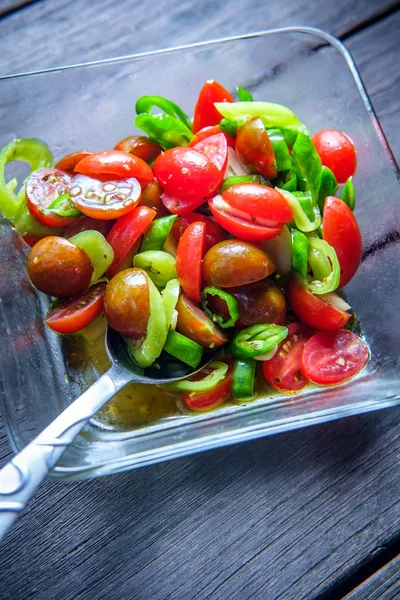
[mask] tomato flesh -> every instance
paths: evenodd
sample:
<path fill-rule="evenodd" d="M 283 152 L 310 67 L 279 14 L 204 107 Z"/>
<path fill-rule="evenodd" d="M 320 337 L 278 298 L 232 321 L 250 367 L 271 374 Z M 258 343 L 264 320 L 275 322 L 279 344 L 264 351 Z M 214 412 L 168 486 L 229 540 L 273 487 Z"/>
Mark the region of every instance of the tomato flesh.
<path fill-rule="evenodd" d="M 356 218 L 350 208 L 341 199 L 334 197 L 327 197 L 324 204 L 323 221 L 323 239 L 327 242 L 335 249 L 341 269 L 341 274 L 339 286 L 340 288 L 346 285 L 354 276 L 360 264 L 362 255 L 362 239 Z"/>
<path fill-rule="evenodd" d="M 131 211 L 139 202 L 141 193 L 141 189 L 137 179 L 133 178 L 122 180 L 115 180 L 103 182 L 85 175 L 76 175 L 71 182 L 69 191 L 72 201 L 83 214 L 94 219 L 105 220 L 115 219 Z"/>
<path fill-rule="evenodd" d="M 114 253 L 114 259 L 107 271 L 108 277 L 113 277 L 121 267 L 125 259 L 134 245 L 145 232 L 156 215 L 156 213 L 153 209 L 143 206 L 138 206 L 128 213 L 118 219 L 110 231 L 107 237 L 108 243 L 112 246 Z"/>
<path fill-rule="evenodd" d="M 349 313 L 340 310 L 322 300 L 307 290 L 297 281 L 295 277 L 290 277 L 288 281 L 286 289 L 288 298 L 291 306 L 296 315 L 306 324 L 312 328 L 324 330 L 335 330 L 339 329 L 345 325 L 350 317 Z"/>
<path fill-rule="evenodd" d="M 302 323 L 298 322 L 288 325 L 288 337 L 278 345 L 278 349 L 274 356 L 269 360 L 263 362 L 263 375 L 268 384 L 273 388 L 280 391 L 293 392 L 298 391 L 306 385 L 307 379 L 301 371 L 301 358 L 304 345 L 309 338 L 314 335 L 314 331 Z"/>
<path fill-rule="evenodd" d="M 200 91 L 199 96 L 194 109 L 193 132 L 196 133 L 205 127 L 209 126 L 218 125 L 222 119 L 222 115 L 218 112 L 214 105 L 215 102 L 234 102 L 234 99 L 230 93 L 220 84 L 214 80 L 207 80 Z"/>
<path fill-rule="evenodd" d="M 367 361 L 369 356 L 368 346 L 356 335 L 350 331 L 344 330 L 338 331 L 324 331 L 316 334 L 307 341 L 303 349 L 301 361 L 301 370 L 306 377 L 315 383 L 327 385 L 340 383 L 352 377 L 360 371 Z"/>
<path fill-rule="evenodd" d="M 64 217 L 51 213 L 48 208 L 59 196 L 68 193 L 72 177 L 69 173 L 53 168 L 44 168 L 35 171 L 29 178 L 26 185 L 26 194 L 27 204 L 29 211 L 38 222 L 46 226 L 55 228 L 67 226 L 76 219 L 68 217 Z"/>
<path fill-rule="evenodd" d="M 206 138 L 198 142 L 193 148 L 203 153 L 211 160 L 221 173 L 221 184 L 222 182 L 222 178 L 227 166 L 228 158 L 228 145 L 224 134 L 220 133 Z"/>
<path fill-rule="evenodd" d="M 205 127 L 196 133 L 188 145 L 190 147 L 196 146 L 197 143 L 211 136 L 222 133 L 225 137 L 227 142 L 228 147 L 235 149 L 236 141 L 235 139 L 224 132 L 222 132 L 218 124 L 213 126 L 209 126 Z"/>
<path fill-rule="evenodd" d="M 176 270 L 179 281 L 187 297 L 194 302 L 199 303 L 201 295 L 202 273 L 202 260 L 204 252 L 204 247 L 206 224 L 200 221 L 196 221 L 187 226 L 179 241 L 176 253 Z"/>
<path fill-rule="evenodd" d="M 88 325 L 101 313 L 103 306 L 103 298 L 106 286 L 104 281 L 93 286 L 83 294 L 78 297 L 63 300 L 55 307 L 48 312 L 45 318 L 46 324 L 53 330 L 59 333 L 64 334 L 74 333 L 82 329 Z"/>
<path fill-rule="evenodd" d="M 94 153 L 82 159 L 75 167 L 75 172 L 105 181 L 112 180 L 125 180 L 129 178 L 136 178 L 143 187 L 153 180 L 153 173 L 151 167 L 142 159 L 129 153 L 118 150 L 113 150 Z"/>
<path fill-rule="evenodd" d="M 321 159 L 322 164 L 331 169 L 335 176 L 338 183 L 344 183 L 351 176 L 355 174 L 357 166 L 357 162 L 356 151 L 353 143 L 347 135 L 340 131 L 329 129 L 318 131 L 312 138 L 314 145 Z"/>
<path fill-rule="evenodd" d="M 193 393 L 189 392 L 184 392 L 182 395 L 183 402 L 189 409 L 199 411 L 208 410 L 216 407 L 221 404 L 230 396 L 232 385 L 232 379 L 233 365 L 230 360 L 228 366 L 228 370 L 223 380 L 217 384 L 215 388 L 209 391 Z M 210 374 L 210 369 L 205 368 L 196 376 L 195 380 L 203 379 L 205 377 Z"/>

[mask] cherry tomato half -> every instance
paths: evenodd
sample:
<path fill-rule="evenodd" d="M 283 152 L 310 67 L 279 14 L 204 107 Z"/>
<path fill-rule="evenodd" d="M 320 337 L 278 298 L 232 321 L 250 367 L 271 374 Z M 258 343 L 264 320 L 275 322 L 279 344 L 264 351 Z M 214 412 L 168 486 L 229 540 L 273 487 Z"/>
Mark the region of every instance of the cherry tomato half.
<path fill-rule="evenodd" d="M 324 331 L 316 334 L 307 341 L 303 349 L 301 362 L 302 362 L 301 370 L 306 377 L 315 383 L 328 385 L 342 382 L 352 377 L 364 366 L 368 359 L 369 355 L 368 347 L 358 336 L 351 332 L 346 330 L 338 331 Z"/>
<path fill-rule="evenodd" d="M 329 129 L 325 129 L 318 132 L 311 138 L 323 164 L 332 170 L 338 183 L 344 183 L 351 176 L 355 174 L 357 166 L 357 160 L 355 146 L 348 136 L 341 131 Z"/>
<path fill-rule="evenodd" d="M 114 224 L 116 220 L 100 220 L 91 218 L 89 217 L 83 216 L 78 218 L 71 224 L 65 229 L 64 235 L 67 239 L 72 237 L 77 234 L 83 231 L 93 230 L 97 231 L 106 237 Z"/>
<path fill-rule="evenodd" d="M 162 151 L 162 147 L 156 142 L 146 136 L 134 135 L 123 139 L 117 143 L 114 149 L 136 156 L 147 162 L 158 156 Z"/>
<path fill-rule="evenodd" d="M 271 274 L 274 270 L 275 266 L 269 255 L 258 247 L 245 241 L 234 239 L 230 239 L 219 243 L 212 247 L 206 254 L 203 261 L 203 273 L 206 284 L 217 287 L 226 288 L 246 285 L 263 279 Z"/>
<path fill-rule="evenodd" d="M 129 178 L 136 178 L 143 187 L 153 180 L 153 173 L 151 168 L 145 161 L 138 157 L 119 150 L 113 150 L 111 151 L 105 151 L 94 153 L 82 159 L 75 167 L 75 172 L 106 181 L 113 179 L 118 180 L 125 180 Z"/>
<path fill-rule="evenodd" d="M 179 298 L 176 308 L 178 314 L 177 325 L 177 331 L 196 342 L 205 348 L 215 348 L 226 344 L 229 340 L 228 334 L 212 321 L 205 313 L 183 294 Z"/>
<path fill-rule="evenodd" d="M 277 176 L 277 169 L 274 151 L 270 140 L 263 123 L 259 117 L 255 117 L 247 120 L 237 131 L 236 144 L 236 149 L 251 173 L 258 173 L 267 179 L 275 179 Z"/>
<path fill-rule="evenodd" d="M 208 80 L 203 86 L 199 94 L 197 102 L 195 106 L 193 124 L 193 132 L 196 133 L 205 127 L 209 126 L 218 125 L 222 118 L 222 116 L 217 110 L 214 105 L 215 102 L 234 102 L 234 99 L 230 93 L 220 84 L 214 80 Z"/>
<path fill-rule="evenodd" d="M 28 257 L 27 268 L 29 276 L 33 285 L 42 292 L 58 298 L 77 296 L 85 292 L 89 287 L 93 271 L 91 262 L 86 253 L 71 242 L 59 236 L 49 236 L 37 242 L 32 249 Z"/>
<path fill-rule="evenodd" d="M 187 147 L 178 147 L 166 151 L 157 158 L 154 164 L 154 174 L 158 182 L 164 190 L 163 202 L 173 214 L 184 214 L 193 210 L 206 201 L 217 189 L 221 182 L 221 172 L 215 165 L 203 152 Z M 165 200 L 171 197 L 172 201 Z"/>
<path fill-rule="evenodd" d="M 161 188 L 154 178 L 147 186 L 142 189 L 141 197 L 139 202 L 139 206 L 146 206 L 151 208 L 157 212 L 157 216 L 160 217 L 168 215 L 169 213 L 163 203 L 162 198 L 163 193 Z"/>
<path fill-rule="evenodd" d="M 232 381 L 233 363 L 230 361 L 228 365 L 228 370 L 223 380 L 217 384 L 215 388 L 209 391 L 193 393 L 194 392 L 184 392 L 182 395 L 183 402 L 189 409 L 197 411 L 209 410 L 223 403 L 230 396 L 232 385 Z M 198 380 L 203 378 L 210 374 L 210 370 L 205 367 L 193 379 Z"/>
<path fill-rule="evenodd" d="M 78 209 L 86 216 L 101 220 L 108 220 L 117 218 L 131 211 L 139 202 L 141 193 L 141 189 L 137 179 L 133 178 L 122 180 L 116 180 L 103 182 L 85 175 L 76 175 L 71 182 L 69 191 L 71 199 Z"/>
<path fill-rule="evenodd" d="M 93 152 L 89 151 L 78 151 L 67 155 L 60 159 L 55 166 L 55 168 L 73 173 L 76 166 L 82 159 L 93 154 Z"/>
<path fill-rule="evenodd" d="M 295 313 L 305 324 L 316 329 L 327 330 L 335 330 L 339 329 L 345 325 L 350 317 L 349 313 L 340 310 L 329 304 L 307 290 L 297 281 L 295 277 L 290 277 L 287 284 L 286 290 L 290 305 Z"/>
<path fill-rule="evenodd" d="M 199 142 L 211 136 L 222 133 L 225 137 L 227 142 L 228 147 L 235 149 L 236 141 L 235 139 L 224 132 L 222 132 L 218 124 L 213 126 L 209 126 L 205 127 L 196 133 L 188 145 L 189 147 L 193 147 Z"/>
<path fill-rule="evenodd" d="M 190 300 L 199 304 L 201 295 L 202 273 L 202 260 L 204 252 L 204 246 L 206 226 L 204 222 L 198 221 L 192 223 L 186 228 L 181 237 L 178 244 L 176 254 L 176 270 L 178 278 L 184 292 Z"/>
<path fill-rule="evenodd" d="M 49 227 L 63 227 L 72 223 L 75 219 L 68 217 L 64 217 L 51 213 L 48 208 L 59 196 L 69 192 L 69 187 L 72 178 L 69 173 L 53 168 L 43 168 L 35 171 L 29 178 L 26 185 L 26 198 L 29 211 L 38 222 Z"/>
<path fill-rule="evenodd" d="M 59 333 L 68 334 L 76 332 L 82 329 L 88 325 L 101 313 L 103 306 L 103 298 L 106 286 L 106 282 L 101 282 L 91 287 L 83 294 L 77 297 L 63 300 L 48 312 L 45 318 L 46 324 L 53 330 Z"/>
<path fill-rule="evenodd" d="M 362 255 L 362 239 L 356 218 L 350 208 L 341 199 L 334 197 L 327 197 L 324 204 L 323 221 L 323 239 L 327 242 L 335 249 L 341 269 L 340 288 L 344 286 L 352 279 L 360 264 Z"/>
<path fill-rule="evenodd" d="M 314 331 L 302 323 L 298 322 L 288 325 L 288 337 L 278 345 L 278 349 L 274 356 L 269 360 L 263 362 L 263 373 L 267 382 L 271 387 L 280 391 L 294 392 L 303 388 L 307 382 L 307 378 L 301 373 L 301 357 L 304 345 L 309 338 L 314 335 Z"/>
<path fill-rule="evenodd" d="M 107 272 L 108 277 L 113 277 L 121 267 L 126 257 L 129 253 L 131 249 L 147 229 L 152 221 L 155 217 L 156 213 L 153 209 L 143 206 L 138 206 L 128 213 L 118 219 L 110 231 L 107 237 L 108 243 L 112 246 L 114 253 L 114 259 Z"/>
<path fill-rule="evenodd" d="M 196 221 L 204 222 L 206 227 L 205 231 L 204 252 L 205 253 L 214 245 L 227 238 L 227 234 L 213 218 L 199 213 L 189 213 L 177 218 L 174 223 L 171 232 L 178 243 L 183 233 L 190 224 Z"/>
<path fill-rule="evenodd" d="M 228 158 L 228 145 L 224 133 L 220 133 L 206 138 L 198 142 L 193 148 L 204 153 L 215 165 L 219 170 L 221 174 L 221 178 L 220 185 L 227 166 Z"/>

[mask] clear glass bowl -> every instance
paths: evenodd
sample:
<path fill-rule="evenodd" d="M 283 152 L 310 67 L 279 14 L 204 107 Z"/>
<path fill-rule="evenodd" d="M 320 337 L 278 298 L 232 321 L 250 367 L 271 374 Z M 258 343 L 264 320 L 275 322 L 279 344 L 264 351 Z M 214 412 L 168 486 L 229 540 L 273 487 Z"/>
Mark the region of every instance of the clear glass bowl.
<path fill-rule="evenodd" d="M 39 137 L 45 140 L 58 158 L 76 148 L 105 149 L 132 132 L 135 100 L 142 94 L 158 94 L 175 100 L 188 112 L 192 112 L 198 91 L 206 79 L 216 78 L 232 91 L 237 83 L 251 90 L 257 98 L 285 104 L 292 108 L 313 131 L 328 127 L 345 130 L 356 143 L 359 161 L 355 184 L 357 197 L 357 215 L 364 239 L 364 257 L 358 273 L 347 289 L 348 300 L 356 312 L 373 356 L 367 367 L 355 380 L 340 386 L 326 389 L 315 387 L 295 396 L 261 394 L 256 401 L 238 406 L 229 405 L 207 414 L 183 414 L 177 411 L 124 428 L 98 421 L 89 424 L 64 455 L 53 473 L 63 477 L 85 478 L 112 473 L 244 440 L 394 405 L 400 402 L 399 368 L 400 324 L 398 305 L 400 294 L 400 246 L 399 242 L 400 208 L 397 168 L 351 56 L 338 40 L 317 29 L 291 27 L 94 63 L 0 78 L 0 97 L 1 145 L 16 137 Z M 96 366 L 88 360 L 82 368 L 71 345 L 42 326 L 42 318 L 48 301 L 29 284 L 25 268 L 27 249 L 6 222 L 0 222 L 0 322 L 3 335 L 0 350 L 0 379 L 2 404 L 11 445 L 15 451 L 21 449 L 97 376 Z"/>

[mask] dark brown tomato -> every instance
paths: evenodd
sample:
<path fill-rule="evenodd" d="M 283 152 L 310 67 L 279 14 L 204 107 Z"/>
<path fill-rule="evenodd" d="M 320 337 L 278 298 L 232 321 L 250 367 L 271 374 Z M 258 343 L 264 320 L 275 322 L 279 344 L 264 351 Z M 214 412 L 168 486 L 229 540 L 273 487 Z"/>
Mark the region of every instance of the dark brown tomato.
<path fill-rule="evenodd" d="M 263 123 L 259 117 L 254 117 L 247 120 L 237 131 L 236 144 L 236 150 L 242 158 L 251 173 L 258 173 L 267 179 L 273 179 L 277 177 L 277 170 L 274 152 L 272 145 Z"/>
<path fill-rule="evenodd" d="M 139 204 L 139 206 L 146 206 L 153 209 L 157 212 L 157 217 L 161 217 L 170 214 L 166 207 L 164 205 L 162 201 L 162 189 L 155 179 L 152 181 L 143 188 Z"/>
<path fill-rule="evenodd" d="M 134 135 L 123 139 L 116 145 L 114 149 L 117 150 L 123 151 L 136 156 L 147 162 L 157 157 L 163 150 L 161 146 L 146 136 Z"/>
<path fill-rule="evenodd" d="M 112 227 L 115 223 L 115 220 L 102 220 L 94 219 L 90 217 L 82 216 L 77 219 L 65 229 L 64 235 L 68 239 L 81 232 L 89 230 L 95 230 L 101 233 L 105 237 L 107 236 Z"/>
<path fill-rule="evenodd" d="M 27 266 L 29 276 L 33 285 L 43 293 L 60 298 L 77 296 L 83 293 L 89 288 L 92 274 L 92 264 L 86 253 L 68 240 L 57 236 L 49 236 L 37 242 L 29 254 Z"/>
<path fill-rule="evenodd" d="M 253 284 L 226 289 L 226 291 L 234 296 L 237 300 L 239 304 L 240 316 L 235 326 L 238 330 L 255 324 L 269 324 L 284 325 L 286 314 L 286 303 L 284 295 L 277 285 L 267 279 Z M 208 303 L 211 310 L 220 314 L 227 318 L 229 317 L 226 305 L 218 296 L 208 296 Z"/>
<path fill-rule="evenodd" d="M 107 286 L 104 298 L 104 310 L 107 320 L 113 329 L 124 336 L 133 339 L 140 339 L 144 338 L 146 334 L 150 311 L 150 293 L 148 281 L 146 273 L 142 269 L 134 268 L 130 268 L 119 272 L 111 279 Z"/>
<path fill-rule="evenodd" d="M 206 348 L 214 348 L 219 347 L 227 343 L 230 340 L 226 333 L 218 326 L 198 307 L 190 300 L 185 295 L 181 295 L 178 301 L 176 308 L 178 314 L 177 325 L 177 331 Z"/>
<path fill-rule="evenodd" d="M 223 288 L 235 287 L 249 284 L 263 279 L 271 274 L 275 269 L 275 265 L 271 257 L 257 246 L 251 243 L 236 239 L 231 239 L 220 242 L 211 248 L 205 255 L 203 265 L 203 275 L 207 285 L 211 285 Z"/>

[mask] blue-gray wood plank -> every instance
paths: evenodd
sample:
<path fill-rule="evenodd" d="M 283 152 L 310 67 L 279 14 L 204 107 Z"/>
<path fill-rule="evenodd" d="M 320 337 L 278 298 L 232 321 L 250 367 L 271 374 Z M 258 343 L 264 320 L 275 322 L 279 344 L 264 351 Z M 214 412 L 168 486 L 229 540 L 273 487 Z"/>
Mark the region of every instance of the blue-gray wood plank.
<path fill-rule="evenodd" d="M 47 480 L 0 549 L 0 596 L 1 600 L 37 599 L 90 600 L 100 598 L 157 600 L 226 599 L 286 599 L 334 597 L 342 584 L 367 566 L 385 546 L 393 546 L 400 530 L 400 442 L 400 409 L 391 409 L 222 449 L 107 478 L 77 483 Z M 366 0 L 328 2 L 233 0 L 222 3 L 160 0 L 154 3 L 72 0 L 61 4 L 55 0 L 40 0 L 0 20 L 1 74 L 105 57 L 281 25 L 302 24 L 319 26 L 337 35 L 344 35 L 347 47 L 352 51 L 396 156 L 400 158 L 399 44 L 400 15 L 394 2 L 372 3 Z M 352 592 L 352 598 L 380 597 L 375 590 L 388 591 L 386 597 L 399 588 L 393 562 Z M 9 448 L 1 429 L 0 464 L 9 457 Z"/>

